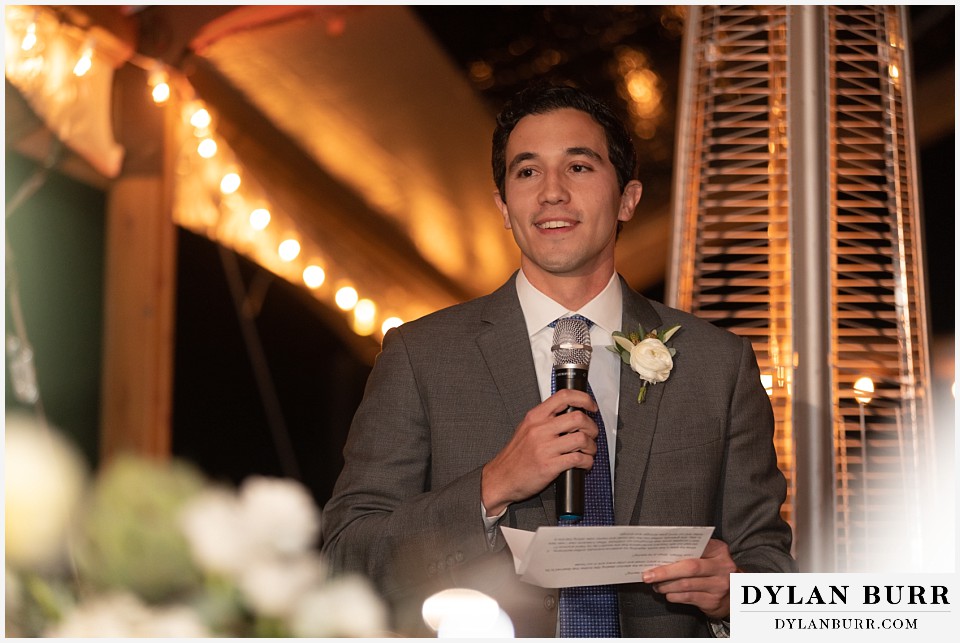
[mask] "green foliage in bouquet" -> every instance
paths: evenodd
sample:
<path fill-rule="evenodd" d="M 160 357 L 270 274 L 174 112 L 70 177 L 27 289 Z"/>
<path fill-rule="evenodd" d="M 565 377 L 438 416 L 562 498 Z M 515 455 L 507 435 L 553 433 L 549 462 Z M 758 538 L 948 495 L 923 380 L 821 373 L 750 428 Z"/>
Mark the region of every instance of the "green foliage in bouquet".
<path fill-rule="evenodd" d="M 192 560 L 188 543 L 179 527 L 177 517 L 186 502 L 204 487 L 204 478 L 189 464 L 179 461 L 164 463 L 131 456 L 119 456 L 102 472 L 95 484 L 89 506 L 84 513 L 74 551 L 81 578 L 97 589 L 126 588 L 148 601 L 161 601 L 186 592 L 198 586 L 201 578 Z"/>

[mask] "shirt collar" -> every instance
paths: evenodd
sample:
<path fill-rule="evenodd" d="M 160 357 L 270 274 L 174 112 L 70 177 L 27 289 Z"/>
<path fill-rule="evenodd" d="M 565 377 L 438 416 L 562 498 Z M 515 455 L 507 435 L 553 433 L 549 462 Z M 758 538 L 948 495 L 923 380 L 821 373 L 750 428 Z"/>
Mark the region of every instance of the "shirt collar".
<path fill-rule="evenodd" d="M 618 330 L 622 322 L 622 296 L 620 280 L 615 272 L 610 280 L 600 293 L 577 311 L 569 310 L 535 288 L 529 281 L 521 268 L 516 279 L 516 286 L 519 300 L 524 316 L 529 336 L 533 336 L 558 318 L 578 313 L 591 320 L 594 324 L 608 333 Z"/>

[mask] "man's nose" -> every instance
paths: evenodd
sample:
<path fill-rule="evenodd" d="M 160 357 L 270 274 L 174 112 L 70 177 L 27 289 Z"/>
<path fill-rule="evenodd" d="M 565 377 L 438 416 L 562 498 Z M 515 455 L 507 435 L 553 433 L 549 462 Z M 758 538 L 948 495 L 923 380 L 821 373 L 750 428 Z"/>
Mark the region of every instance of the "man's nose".
<path fill-rule="evenodd" d="M 543 180 L 541 184 L 540 197 L 540 202 L 546 204 L 554 204 L 567 202 L 569 199 L 569 192 L 562 174 L 558 172 L 545 172 Z"/>

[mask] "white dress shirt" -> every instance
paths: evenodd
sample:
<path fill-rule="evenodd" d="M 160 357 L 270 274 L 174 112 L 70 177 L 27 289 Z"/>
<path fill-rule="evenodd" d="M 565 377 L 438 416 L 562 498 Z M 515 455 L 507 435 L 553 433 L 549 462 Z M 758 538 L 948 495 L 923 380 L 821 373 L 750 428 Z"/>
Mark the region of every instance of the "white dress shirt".
<path fill-rule="evenodd" d="M 614 473 L 617 418 L 619 397 L 621 357 L 607 348 L 613 344 L 612 332 L 620 329 L 622 322 L 622 297 L 620 281 L 615 272 L 606 286 L 599 294 L 578 310 L 571 311 L 536 289 L 520 269 L 516 278 L 516 285 L 520 303 L 526 321 L 542 402 L 550 396 L 553 362 L 551 348 L 553 340 L 553 329 L 548 325 L 560 317 L 579 314 L 593 322 L 590 332 L 592 353 L 588 375 L 588 380 L 596 398 L 606 431 L 612 486 Z"/>

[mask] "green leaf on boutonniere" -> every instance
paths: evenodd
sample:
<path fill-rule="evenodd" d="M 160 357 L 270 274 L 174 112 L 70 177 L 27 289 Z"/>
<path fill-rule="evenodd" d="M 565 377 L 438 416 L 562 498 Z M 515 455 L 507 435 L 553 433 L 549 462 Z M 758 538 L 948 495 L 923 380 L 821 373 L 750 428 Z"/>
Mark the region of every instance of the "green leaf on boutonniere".
<path fill-rule="evenodd" d="M 659 338 L 661 342 L 666 342 L 679 330 L 680 326 L 679 324 L 673 326 L 665 331 L 661 331 Z"/>
<path fill-rule="evenodd" d="M 644 402 L 647 390 L 647 385 L 645 384 L 640 387 L 637 402 L 642 404 Z"/>
<path fill-rule="evenodd" d="M 615 343 L 619 350 L 618 352 L 622 352 L 626 351 L 628 354 L 632 349 L 635 344 L 627 338 L 621 334 L 617 333 L 613 333 L 612 337 Z"/>

